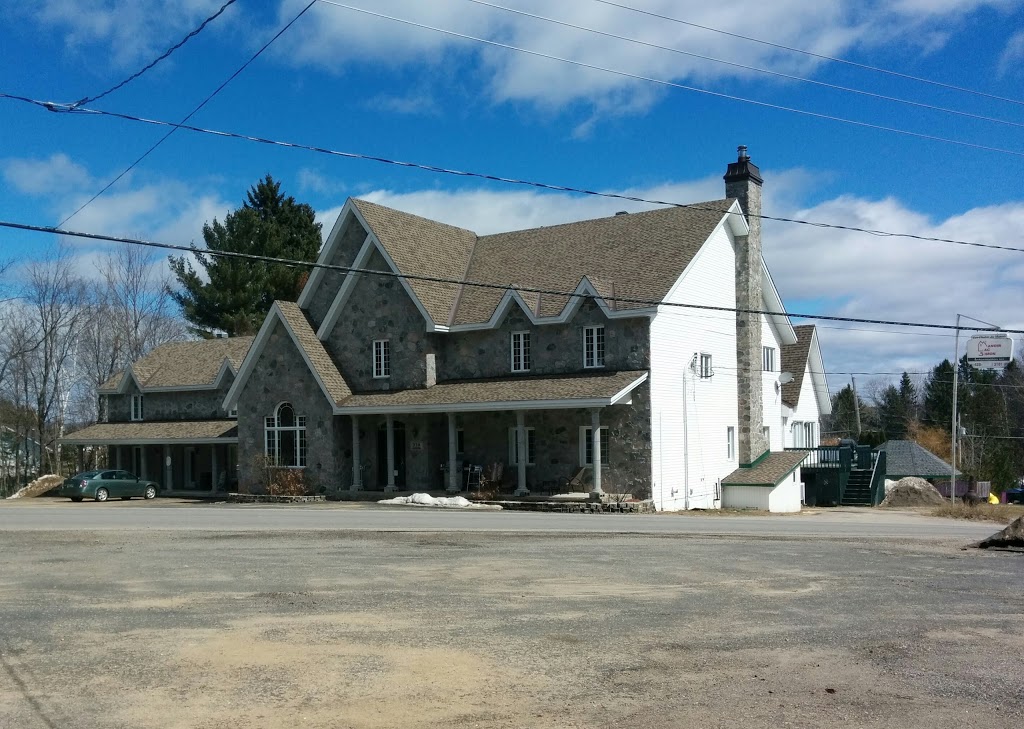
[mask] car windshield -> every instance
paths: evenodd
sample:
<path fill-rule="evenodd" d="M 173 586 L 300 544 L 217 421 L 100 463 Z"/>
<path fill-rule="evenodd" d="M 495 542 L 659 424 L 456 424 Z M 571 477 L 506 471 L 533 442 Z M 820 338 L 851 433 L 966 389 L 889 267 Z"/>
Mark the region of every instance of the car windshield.
<path fill-rule="evenodd" d="M 99 471 L 88 471 L 76 475 L 71 477 L 72 480 L 79 479 L 90 479 L 94 478 L 98 475 Z"/>

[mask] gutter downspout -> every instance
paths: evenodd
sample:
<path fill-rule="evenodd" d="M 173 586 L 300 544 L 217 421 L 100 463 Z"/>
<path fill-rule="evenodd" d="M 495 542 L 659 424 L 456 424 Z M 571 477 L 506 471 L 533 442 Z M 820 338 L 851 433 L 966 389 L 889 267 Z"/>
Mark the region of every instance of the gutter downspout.
<path fill-rule="evenodd" d="M 688 398 L 686 368 L 684 368 L 682 375 L 683 401 L 682 416 L 683 423 L 684 471 L 684 510 L 689 510 L 689 459 L 688 436 Z"/>

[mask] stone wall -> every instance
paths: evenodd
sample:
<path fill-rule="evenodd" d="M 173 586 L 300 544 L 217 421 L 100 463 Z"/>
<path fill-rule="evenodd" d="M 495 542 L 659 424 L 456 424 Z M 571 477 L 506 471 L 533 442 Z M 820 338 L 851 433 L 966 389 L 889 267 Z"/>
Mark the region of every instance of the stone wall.
<path fill-rule="evenodd" d="M 345 450 L 350 447 L 350 432 L 344 419 L 334 417 L 332 407 L 282 324 L 277 322 L 259 359 L 255 364 L 239 398 L 239 478 L 242 489 L 257 482 L 254 476 L 254 460 L 264 453 L 264 419 L 273 414 L 280 403 L 286 401 L 293 405 L 296 415 L 306 417 L 307 468 L 305 473 L 309 484 L 329 491 L 339 489 L 352 455 L 345 456 Z"/>
<path fill-rule="evenodd" d="M 398 279 L 391 276 L 376 276 L 363 274 L 356 284 L 343 312 L 325 344 L 351 388 L 357 392 L 424 387 L 427 379 L 426 355 L 435 351 L 435 335 L 427 334 L 423 316 Z M 373 378 L 373 341 L 386 338 L 390 343 L 390 378 Z M 380 253 L 375 251 L 367 267 L 377 270 L 390 270 Z"/>
<path fill-rule="evenodd" d="M 317 288 L 314 292 L 307 308 L 315 329 L 319 328 L 346 276 L 345 272 L 329 269 L 322 269 Z M 365 240 L 366 232 L 354 215 L 340 232 L 335 244 L 335 251 L 328 263 L 341 266 L 352 266 Z"/>
<path fill-rule="evenodd" d="M 228 373 L 222 386 L 216 389 L 200 389 L 180 391 L 148 392 L 144 394 L 143 407 L 143 421 L 203 420 L 228 418 L 222 404 L 234 377 Z M 131 396 L 140 392 L 132 380 L 125 394 L 116 394 L 108 395 L 108 412 L 109 422 L 129 422 L 131 417 Z"/>
<path fill-rule="evenodd" d="M 567 324 L 534 326 L 521 308 L 513 305 L 498 329 L 443 335 L 438 365 L 438 380 L 508 376 L 511 372 L 511 332 L 531 331 L 531 366 L 529 374 L 542 375 L 583 372 L 583 327 L 603 324 L 605 328 L 605 370 L 646 370 L 650 364 L 649 318 L 645 317 L 609 320 L 592 299 L 587 299 L 581 305 L 575 317 Z"/>

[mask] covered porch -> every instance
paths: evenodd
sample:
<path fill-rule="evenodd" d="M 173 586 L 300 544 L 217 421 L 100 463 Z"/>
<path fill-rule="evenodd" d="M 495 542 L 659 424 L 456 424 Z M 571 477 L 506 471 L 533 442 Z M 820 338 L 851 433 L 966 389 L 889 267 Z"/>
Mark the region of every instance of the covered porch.
<path fill-rule="evenodd" d="M 393 492 L 426 491 L 454 493 L 485 490 L 522 497 L 554 493 L 567 488 L 600 496 L 607 490 L 641 492 L 650 489 L 650 417 L 645 387 L 646 371 L 556 377 L 526 377 L 441 383 L 427 389 L 351 396 L 337 412 L 346 415 L 351 425 L 351 473 L 348 490 Z"/>
<path fill-rule="evenodd" d="M 208 495 L 229 492 L 237 481 L 237 423 L 233 420 L 109 423 L 95 424 L 64 438 L 64 444 L 78 446 L 80 450 L 89 446 L 98 447 L 106 456 L 106 467 L 129 471 L 145 480 L 151 480 L 160 484 L 162 495 Z"/>

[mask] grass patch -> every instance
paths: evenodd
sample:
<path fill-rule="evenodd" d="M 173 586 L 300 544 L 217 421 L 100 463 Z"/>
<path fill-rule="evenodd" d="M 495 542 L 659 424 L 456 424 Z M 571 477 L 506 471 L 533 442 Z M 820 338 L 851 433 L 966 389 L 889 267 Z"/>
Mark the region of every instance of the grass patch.
<path fill-rule="evenodd" d="M 1021 516 L 1024 516 L 1024 506 L 1009 504 L 986 504 L 970 505 L 960 502 L 948 503 L 938 506 L 930 513 L 934 516 L 948 518 L 972 520 L 989 521 L 1006 524 Z"/>

